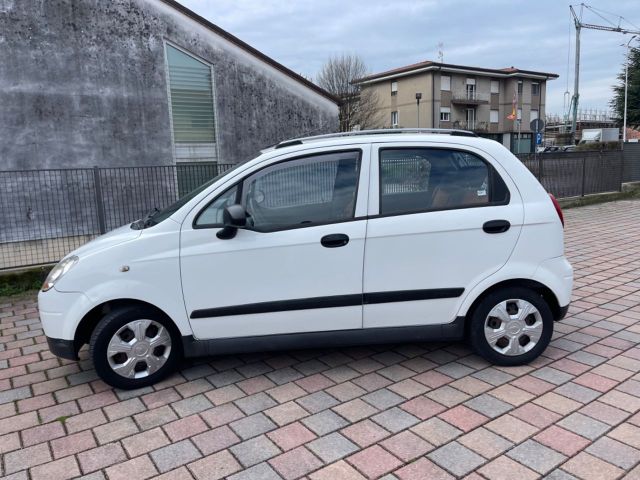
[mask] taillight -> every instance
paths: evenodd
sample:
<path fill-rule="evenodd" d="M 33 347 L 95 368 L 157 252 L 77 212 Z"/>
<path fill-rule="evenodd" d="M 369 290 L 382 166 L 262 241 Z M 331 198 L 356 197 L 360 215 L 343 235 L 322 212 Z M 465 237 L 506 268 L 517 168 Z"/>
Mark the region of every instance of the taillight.
<path fill-rule="evenodd" d="M 564 222 L 564 218 L 562 210 L 560 205 L 556 198 L 555 198 L 553 194 L 549 193 L 549 197 L 550 197 L 556 211 L 558 215 L 563 226 L 563 228 L 565 224 Z"/>

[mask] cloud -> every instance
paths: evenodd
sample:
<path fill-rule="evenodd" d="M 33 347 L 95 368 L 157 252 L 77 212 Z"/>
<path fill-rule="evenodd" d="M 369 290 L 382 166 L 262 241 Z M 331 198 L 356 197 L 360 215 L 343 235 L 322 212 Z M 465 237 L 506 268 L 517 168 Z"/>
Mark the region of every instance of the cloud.
<path fill-rule="evenodd" d="M 510 66 L 559 74 L 560 78 L 548 83 L 547 112 L 562 114 L 564 90 L 573 91 L 573 52 L 575 31 L 569 13 L 569 2 L 556 0 L 485 0 L 481 2 L 473 0 L 384 0 L 297 0 L 293 1 L 271 0 L 179 0 L 186 6 L 295 71 L 308 77 L 315 78 L 323 63 L 332 55 L 346 52 L 357 53 L 362 56 L 373 73 L 429 59 L 437 61 L 438 43 L 443 41 L 445 62 L 475 66 L 500 68 Z M 582 36 L 580 83 L 580 104 L 584 107 L 606 109 L 611 96 L 611 88 L 624 60 L 624 48 L 619 45 L 629 37 L 620 34 L 583 29 Z M 640 12 L 636 0 L 590 0 L 589 5 L 622 15 L 635 24 L 640 25 Z M 591 13 L 585 12 L 584 21 L 600 24 L 606 21 Z"/>

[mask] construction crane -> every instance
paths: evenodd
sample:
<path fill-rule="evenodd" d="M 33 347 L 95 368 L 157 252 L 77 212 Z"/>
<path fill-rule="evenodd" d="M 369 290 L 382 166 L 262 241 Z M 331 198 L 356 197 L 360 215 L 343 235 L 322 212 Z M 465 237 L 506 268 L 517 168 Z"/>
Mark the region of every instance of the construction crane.
<path fill-rule="evenodd" d="M 581 7 L 580 18 L 576 13 L 572 5 L 570 5 L 570 9 L 573 19 L 576 31 L 575 50 L 575 64 L 574 91 L 570 105 L 570 109 L 572 117 L 571 130 L 571 139 L 574 144 L 576 137 L 578 104 L 579 98 L 579 75 L 580 53 L 580 34 L 582 28 L 614 32 L 625 34 L 640 35 L 640 31 L 632 30 L 621 27 L 620 22 L 624 18 L 618 15 L 618 25 L 609 26 L 586 23 L 582 23 L 582 9 L 587 8 L 595 13 L 606 21 L 610 23 L 606 18 L 594 11 L 594 8 L 581 2 L 580 7 Z"/>

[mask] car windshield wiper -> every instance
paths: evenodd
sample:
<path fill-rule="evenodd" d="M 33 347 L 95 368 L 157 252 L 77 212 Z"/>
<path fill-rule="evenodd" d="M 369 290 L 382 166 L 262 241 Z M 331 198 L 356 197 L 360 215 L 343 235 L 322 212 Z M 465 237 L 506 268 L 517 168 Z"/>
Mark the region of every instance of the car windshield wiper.
<path fill-rule="evenodd" d="M 157 212 L 161 211 L 156 207 L 155 207 L 147 213 L 143 219 L 142 222 L 143 227 L 147 227 L 155 225 L 157 222 L 153 221 L 153 217 Z"/>
<path fill-rule="evenodd" d="M 157 207 L 155 207 L 147 213 L 140 219 L 136 221 L 131 224 L 131 228 L 136 229 L 143 229 L 154 225 L 157 223 L 153 220 L 153 216 L 160 211 Z"/>

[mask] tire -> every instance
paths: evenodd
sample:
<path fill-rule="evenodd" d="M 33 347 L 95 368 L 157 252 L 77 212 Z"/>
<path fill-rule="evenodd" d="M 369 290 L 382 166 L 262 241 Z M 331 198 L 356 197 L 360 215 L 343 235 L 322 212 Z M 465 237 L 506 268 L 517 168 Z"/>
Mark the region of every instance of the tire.
<path fill-rule="evenodd" d="M 553 333 L 554 319 L 550 307 L 541 295 L 530 289 L 519 287 L 508 287 L 488 294 L 479 303 L 473 311 L 470 318 L 469 339 L 474 351 L 492 364 L 504 366 L 514 366 L 526 364 L 538 357 L 547 348 Z"/>
<path fill-rule="evenodd" d="M 176 327 L 168 318 L 145 306 L 134 305 L 116 309 L 103 317 L 91 334 L 89 353 L 98 375 L 108 384 L 114 387 L 127 390 L 149 386 L 165 378 L 176 369 L 182 356 L 181 338 Z"/>

